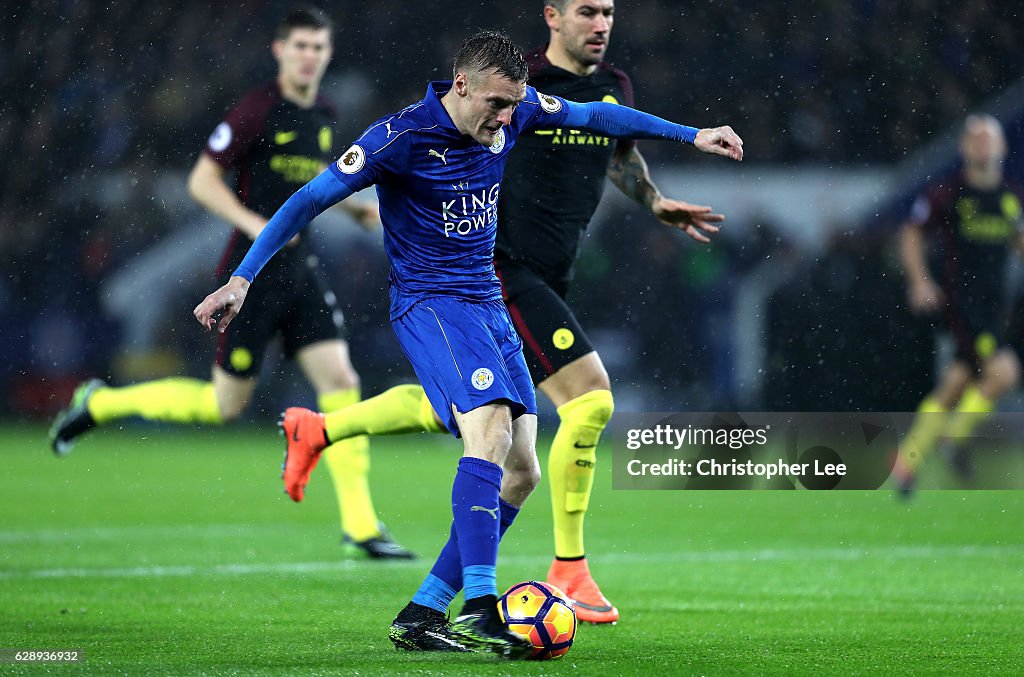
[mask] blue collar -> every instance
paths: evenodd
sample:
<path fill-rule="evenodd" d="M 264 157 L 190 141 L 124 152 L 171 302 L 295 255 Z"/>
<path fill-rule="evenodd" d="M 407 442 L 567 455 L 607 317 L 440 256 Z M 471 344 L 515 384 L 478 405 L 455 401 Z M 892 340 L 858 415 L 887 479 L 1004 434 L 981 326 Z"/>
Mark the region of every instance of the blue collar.
<path fill-rule="evenodd" d="M 426 94 L 423 100 L 425 106 L 430 115 L 441 128 L 448 130 L 459 136 L 463 136 L 461 135 L 441 101 L 441 97 L 451 90 L 453 84 L 452 81 L 446 80 L 444 81 L 432 81 L 428 84 Z"/>

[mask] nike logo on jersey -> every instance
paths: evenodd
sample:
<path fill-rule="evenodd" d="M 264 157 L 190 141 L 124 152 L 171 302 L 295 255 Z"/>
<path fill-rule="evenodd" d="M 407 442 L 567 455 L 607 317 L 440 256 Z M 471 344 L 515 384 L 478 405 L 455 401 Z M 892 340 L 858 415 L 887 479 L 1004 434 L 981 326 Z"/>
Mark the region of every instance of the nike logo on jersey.
<path fill-rule="evenodd" d="M 498 514 L 497 516 L 498 509 L 497 507 L 492 509 L 477 505 L 471 506 L 471 512 L 481 511 L 489 513 L 495 520 L 498 520 Z"/>
<path fill-rule="evenodd" d="M 447 164 L 445 156 L 449 149 L 447 148 L 441 153 L 433 149 L 428 149 L 428 156 L 436 157 L 440 159 L 446 166 Z"/>
<path fill-rule="evenodd" d="M 286 131 L 284 132 L 276 132 L 274 136 L 274 141 L 276 145 L 285 145 L 295 140 L 298 135 L 298 131 Z"/>
<path fill-rule="evenodd" d="M 578 442 L 574 442 L 574 447 L 578 449 L 587 449 L 596 447 L 596 444 L 588 445 L 582 445 Z"/>

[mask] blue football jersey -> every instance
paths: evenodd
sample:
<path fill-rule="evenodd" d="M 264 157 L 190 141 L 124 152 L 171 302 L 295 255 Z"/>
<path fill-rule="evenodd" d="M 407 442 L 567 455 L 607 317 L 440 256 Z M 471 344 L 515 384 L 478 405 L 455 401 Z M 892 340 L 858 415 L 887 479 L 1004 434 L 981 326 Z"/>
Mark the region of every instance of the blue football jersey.
<path fill-rule="evenodd" d="M 561 127 L 569 110 L 563 99 L 538 93 L 534 88 L 526 86 L 526 98 L 513 112 L 510 124 L 502 127 L 489 148 L 459 132 L 439 99 L 453 86 L 450 81 L 429 83 L 424 99 L 397 113 L 382 117 L 367 129 L 330 169 L 333 175 L 354 192 L 376 184 L 384 230 L 384 242 L 391 265 L 391 319 L 399 317 L 420 299 L 441 296 L 455 296 L 476 300 L 501 299 L 500 286 L 492 266 L 497 225 L 497 209 L 505 160 L 520 134 L 533 128 Z"/>

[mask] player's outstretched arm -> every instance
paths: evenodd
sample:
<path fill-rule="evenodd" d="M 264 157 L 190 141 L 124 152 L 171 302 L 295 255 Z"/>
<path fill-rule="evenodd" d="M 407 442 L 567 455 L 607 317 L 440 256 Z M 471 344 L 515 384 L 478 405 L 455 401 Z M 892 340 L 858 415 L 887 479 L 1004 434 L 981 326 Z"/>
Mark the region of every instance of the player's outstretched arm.
<path fill-rule="evenodd" d="M 729 126 L 706 129 L 699 129 L 670 122 L 656 116 L 623 106 L 604 102 L 580 103 L 566 101 L 568 109 L 564 122 L 565 126 L 594 132 L 617 138 L 660 139 L 691 143 L 704 152 L 721 155 L 740 162 L 743 158 L 743 141 Z"/>
<path fill-rule="evenodd" d="M 381 226 L 380 214 L 378 206 L 373 201 L 360 198 L 358 195 L 353 196 L 335 205 L 334 208 L 344 212 L 350 217 L 362 228 L 367 231 L 371 231 L 375 230 Z M 322 165 L 321 170 L 326 170 L 328 166 Z"/>
<path fill-rule="evenodd" d="M 710 206 L 693 205 L 683 201 L 665 198 L 651 179 L 646 162 L 638 150 L 632 145 L 624 149 L 621 145 L 614 153 L 607 172 L 608 177 L 619 189 L 623 194 L 651 210 L 652 214 L 661 222 L 680 229 L 695 240 L 704 243 L 711 242 L 706 233 L 713 234 L 719 232 L 719 227 L 714 224 L 724 221 L 724 216 L 720 214 L 713 214 Z"/>
<path fill-rule="evenodd" d="M 332 175 L 330 171 L 326 171 L 308 183 L 291 196 L 273 216 L 250 247 L 248 252 L 228 283 L 206 298 L 194 311 L 197 320 L 208 330 L 214 327 L 216 313 L 223 313 L 216 325 L 222 334 L 240 310 L 248 287 L 272 256 L 305 227 L 318 214 L 351 195 L 353 191 Z"/>

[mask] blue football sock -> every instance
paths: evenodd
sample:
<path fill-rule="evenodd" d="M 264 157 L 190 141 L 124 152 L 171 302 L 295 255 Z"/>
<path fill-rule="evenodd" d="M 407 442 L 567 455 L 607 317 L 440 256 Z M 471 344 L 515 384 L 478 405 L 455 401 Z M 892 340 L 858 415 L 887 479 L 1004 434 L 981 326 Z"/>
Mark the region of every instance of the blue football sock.
<path fill-rule="evenodd" d="M 463 585 L 462 568 L 457 536 L 453 523 L 449 538 L 438 557 L 432 569 L 412 599 L 415 603 L 432 608 L 444 613 Z M 499 541 L 513 523 L 520 509 L 499 498 L 499 525 Z"/>
<path fill-rule="evenodd" d="M 463 569 L 463 584 L 465 600 L 469 600 L 487 595 L 497 595 L 496 578 L 496 565 L 500 530 L 499 505 L 499 492 L 503 473 L 500 466 L 482 459 L 464 457 L 460 459 L 452 491 L 452 503 L 455 531 L 458 537 L 458 547 Z"/>
<path fill-rule="evenodd" d="M 443 613 L 447 608 L 462 586 L 462 567 L 458 547 L 458 541 L 453 521 L 450 531 L 449 538 L 442 549 L 430 572 L 411 600 L 415 603 L 430 607 Z"/>
<path fill-rule="evenodd" d="M 502 538 L 512 524 L 519 513 L 520 509 L 505 501 L 499 498 L 500 514 L 500 521 L 499 540 Z"/>
<path fill-rule="evenodd" d="M 435 575 L 432 570 L 426 577 L 412 599 L 414 603 L 445 613 L 449 605 L 459 591 Z M 461 572 L 459 578 L 461 579 Z"/>

